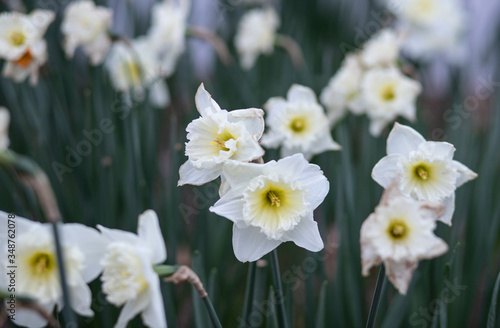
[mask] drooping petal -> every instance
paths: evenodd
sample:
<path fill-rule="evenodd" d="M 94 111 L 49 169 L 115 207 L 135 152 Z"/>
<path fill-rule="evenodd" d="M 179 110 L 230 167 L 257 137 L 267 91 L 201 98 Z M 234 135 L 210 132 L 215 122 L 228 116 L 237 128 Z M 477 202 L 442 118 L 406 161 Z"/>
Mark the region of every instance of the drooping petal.
<path fill-rule="evenodd" d="M 317 223 L 313 218 L 312 213 L 307 216 L 302 218 L 300 222 L 290 231 L 286 233 L 283 237 L 282 241 L 292 241 L 298 246 L 306 249 L 312 252 L 318 252 L 324 248 L 324 244 L 319 231 Z"/>
<path fill-rule="evenodd" d="M 405 154 L 405 155 L 414 150 L 417 150 L 420 144 L 426 142 L 422 135 L 421 135 L 416 131 L 408 126 L 402 125 L 396 122 L 388 137 L 387 144 L 387 154 Z"/>
<path fill-rule="evenodd" d="M 443 203 L 445 207 L 444 213 L 438 220 L 450 226 L 452 225 L 452 218 L 455 208 L 455 193 L 452 193 L 450 196 L 446 197 L 443 201 Z"/>
<path fill-rule="evenodd" d="M 228 122 L 242 122 L 245 126 L 247 130 L 250 134 L 256 138 L 256 140 L 260 139 L 263 133 L 264 129 L 264 119 L 263 121 L 264 112 L 262 109 L 254 108 L 245 109 L 233 110 L 228 113 Z"/>
<path fill-rule="evenodd" d="M 157 264 L 164 262 L 166 260 L 167 256 L 165 244 L 161 231 L 156 212 L 152 210 L 147 210 L 139 216 L 138 227 L 138 235 L 148 247 L 152 250 L 153 254 L 152 263 Z"/>
<path fill-rule="evenodd" d="M 191 161 L 188 160 L 180 167 L 179 172 L 180 178 L 178 182 L 178 187 L 186 184 L 197 185 L 202 185 L 215 179 L 221 174 L 221 168 L 217 167 L 213 169 L 197 169 L 192 165 Z"/>
<path fill-rule="evenodd" d="M 399 170 L 398 166 L 401 159 L 401 155 L 397 154 L 392 154 L 382 158 L 374 167 L 371 175 L 373 179 L 383 187 L 386 188 L 390 186 L 393 180 L 397 177 Z"/>
<path fill-rule="evenodd" d="M 386 270 L 386 275 L 391 282 L 402 295 L 406 295 L 407 290 L 412 278 L 414 270 L 419 266 L 417 261 L 412 262 L 410 261 L 397 262 L 391 261 L 385 261 L 384 263 Z"/>
<path fill-rule="evenodd" d="M 95 229 L 76 223 L 68 223 L 61 226 L 62 232 L 62 236 L 64 243 L 73 244 L 77 246 L 85 256 L 83 270 L 81 274 L 84 281 L 88 283 L 95 279 L 102 271 L 100 261 L 103 255 L 103 251 L 106 247 L 107 243 L 106 239 Z"/>
<path fill-rule="evenodd" d="M 287 98 L 289 102 L 310 103 L 317 103 L 317 99 L 315 94 L 313 90 L 307 87 L 295 84 L 293 85 L 292 85 L 287 94 Z"/>
<path fill-rule="evenodd" d="M 142 312 L 141 316 L 143 322 L 146 326 L 151 327 L 166 328 L 167 324 L 164 305 L 160 287 L 160 281 L 156 273 L 151 269 L 153 268 L 148 268 L 148 270 L 145 270 L 145 277 L 148 282 L 149 288 L 149 303 Z"/>
<path fill-rule="evenodd" d="M 463 164 L 455 160 L 454 159 L 453 163 L 456 167 L 459 174 L 456 182 L 456 186 L 457 188 L 469 181 L 475 179 L 478 175 Z"/>
<path fill-rule="evenodd" d="M 126 328 L 129 321 L 133 319 L 137 315 L 141 312 L 149 305 L 151 293 L 150 289 L 148 288 L 137 296 L 135 299 L 128 301 L 122 309 L 120 313 L 119 318 L 113 328 Z"/>
<path fill-rule="evenodd" d="M 77 283 L 73 286 L 71 286 L 71 294 L 70 292 L 71 300 L 71 306 L 74 310 L 74 311 L 80 315 L 90 317 L 94 315 L 94 313 L 91 309 L 92 299 L 92 295 L 89 287 L 84 280 L 79 277 Z"/>
<path fill-rule="evenodd" d="M 281 244 L 281 240 L 268 239 L 265 234 L 261 233 L 259 228 L 254 227 L 240 228 L 235 225 L 233 227 L 233 247 L 235 255 L 240 262 L 251 262 L 256 261 L 274 249 Z"/>

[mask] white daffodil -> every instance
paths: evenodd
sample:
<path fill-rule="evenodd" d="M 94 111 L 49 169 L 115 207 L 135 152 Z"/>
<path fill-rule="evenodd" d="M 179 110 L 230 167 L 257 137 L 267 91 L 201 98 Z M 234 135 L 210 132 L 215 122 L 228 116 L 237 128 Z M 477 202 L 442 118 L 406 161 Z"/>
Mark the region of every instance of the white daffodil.
<path fill-rule="evenodd" d="M 111 26 L 113 13 L 111 9 L 104 7 L 95 5 L 93 1 L 85 0 L 70 3 L 67 7 L 64 13 L 64 18 L 61 26 L 61 30 L 64 36 L 64 49 L 68 57 L 72 58 L 77 47 L 82 46 L 83 50 L 90 58 L 91 64 L 97 65 L 102 63 L 111 45 L 111 40 L 108 34 L 108 30 Z"/>
<path fill-rule="evenodd" d="M 253 9 L 246 13 L 240 20 L 235 38 L 235 46 L 239 54 L 241 62 L 241 66 L 245 69 L 249 69 L 253 67 L 257 58 L 261 54 L 271 54 L 274 49 L 274 45 L 276 37 L 276 31 L 280 25 L 280 21 L 278 15 L 274 9 L 270 7 L 263 9 Z"/>
<path fill-rule="evenodd" d="M 224 167 L 224 174 L 226 186 L 222 198 L 209 210 L 234 222 L 233 231 L 233 247 L 235 255 L 239 261 L 255 261 L 271 251 L 283 242 L 292 241 L 297 245 L 314 252 L 320 251 L 324 246 L 316 223 L 313 218 L 313 212 L 323 201 L 329 190 L 329 183 L 318 166 L 308 163 L 301 153 L 281 159 L 277 162 L 272 161 L 265 164 L 243 163 L 231 163 Z"/>
<path fill-rule="evenodd" d="M 4 13 L 0 14 L 0 57 L 6 60 L 3 70 L 3 76 L 12 78 L 16 82 L 23 82 L 29 75 L 31 84 L 36 84 L 38 80 L 38 74 L 39 67 L 47 61 L 47 46 L 43 36 L 51 22 L 54 20 L 54 12 L 45 10 L 35 10 L 30 15 L 26 15 L 15 12 Z"/>
<path fill-rule="evenodd" d="M 356 114 L 361 114 L 364 110 L 360 95 L 360 87 L 364 71 L 364 70 L 360 63 L 359 57 L 358 55 L 350 54 L 345 59 L 338 71 L 330 80 L 328 84 L 323 90 L 320 96 L 321 103 L 325 106 L 330 124 L 333 125 L 343 118 L 348 110 L 349 110 Z"/>
<path fill-rule="evenodd" d="M 441 203 L 425 201 L 418 201 L 402 196 L 396 192 L 389 191 L 392 195 L 385 193 L 381 202 L 376 208 L 374 213 L 369 216 L 362 225 L 360 234 L 362 269 L 363 276 L 368 276 L 370 268 L 381 263 L 385 265 L 387 277 L 401 294 L 405 294 L 419 260 L 434 258 L 443 254 L 448 250 L 447 244 L 441 239 L 435 236 L 433 232 L 436 227 L 436 220 L 443 208 Z"/>
<path fill-rule="evenodd" d="M 448 55 L 451 59 L 459 59 L 461 52 L 463 37 L 466 25 L 465 18 L 465 11 L 459 0 L 407 0 L 401 1 L 399 0 L 390 6 L 393 10 L 399 20 L 398 27 L 405 36 L 403 46 L 403 51 L 408 55 L 414 58 L 424 59 L 440 53 Z"/>
<path fill-rule="evenodd" d="M 201 117 L 191 122 L 187 127 L 187 140 L 185 153 L 188 158 L 187 162 L 180 167 L 180 178 L 178 185 L 190 184 L 195 185 L 200 185 L 213 180 L 220 176 L 224 165 L 233 161 L 247 162 L 258 159 L 263 156 L 264 152 L 258 142 L 264 131 L 263 110 L 255 108 L 243 109 L 230 111 L 222 110 L 201 83 L 195 97 L 196 106 Z"/>
<path fill-rule="evenodd" d="M 35 222 L 19 217 L 8 219 L 9 214 L 0 211 L 0 219 L 2 223 L 0 228 L 1 258 L 2 279 L 0 279 L 1 288 L 5 290 L 8 265 L 17 265 L 16 292 L 36 299 L 47 312 L 51 313 L 56 305 L 59 311 L 64 306 L 59 277 L 58 264 L 54 243 L 52 225 Z M 102 256 L 102 250 L 105 246 L 105 241 L 96 230 L 80 224 L 71 223 L 60 225 L 60 229 L 67 281 L 71 298 L 71 306 L 76 313 L 85 316 L 92 316 L 91 304 L 92 300 L 91 292 L 87 284 L 96 278 L 102 270 L 99 262 Z M 15 323 L 22 326 L 33 327 L 44 327 L 48 322 L 34 311 L 20 308 L 16 311 Z M 16 245 L 14 258 L 8 251 L 7 235 L 8 220 L 14 221 L 16 234 L 15 239 Z"/>
<path fill-rule="evenodd" d="M 371 120 L 370 129 L 371 134 L 375 136 L 380 135 L 383 129 L 400 115 L 411 121 L 416 120 L 416 99 L 421 91 L 421 87 L 420 83 L 403 75 L 397 68 L 393 67 L 387 68 L 376 68 L 369 71 L 364 76 L 361 87 L 364 106 L 367 114 Z"/>
<path fill-rule="evenodd" d="M 455 196 L 455 190 L 466 182 L 477 177 L 477 174 L 458 161 L 453 160 L 455 148 L 447 142 L 437 142 L 427 141 L 417 132 L 409 127 L 396 123 L 389 135 L 387 142 L 387 156 L 381 159 L 374 167 L 372 173 L 373 179 L 386 189 L 395 179 L 398 188 L 403 195 L 419 200 L 442 201 L 445 206 L 445 213 L 438 219 L 450 226 L 454 210 Z"/>
<path fill-rule="evenodd" d="M 154 269 L 154 265 L 164 262 L 167 256 L 164 242 L 156 213 L 150 209 L 139 216 L 138 225 L 138 234 L 108 228 L 98 225 L 99 229 L 108 242 L 101 264 L 103 268 L 103 273 L 101 277 L 103 291 L 108 302 L 116 306 L 124 306 L 114 328 L 125 328 L 130 320 L 140 313 L 144 324 L 149 327 L 160 328 L 167 328 L 162 294 L 160 288 L 160 280 Z"/>
<path fill-rule="evenodd" d="M 364 66 L 370 68 L 378 66 L 390 66 L 395 65 L 399 55 L 400 46 L 398 37 L 394 30 L 390 29 L 384 29 L 379 32 L 367 42 L 364 45 L 360 55 L 361 60 Z"/>
<path fill-rule="evenodd" d="M 267 113 L 266 123 L 270 131 L 263 136 L 262 141 L 263 145 L 270 148 L 276 148 L 281 146 L 281 157 L 285 157 L 297 153 L 302 153 L 306 159 L 310 159 L 314 155 L 330 150 L 337 150 L 341 149 L 340 145 L 333 141 L 330 131 L 327 118 L 322 107 L 318 104 L 315 93 L 309 88 L 299 85 L 293 84 L 288 92 L 286 100 L 280 97 L 275 97 L 268 100 L 264 106 Z"/>
<path fill-rule="evenodd" d="M 178 59 L 185 50 L 185 39 L 187 24 L 187 19 L 190 7 L 190 0 L 184 0 L 178 1 L 170 0 L 166 0 L 155 4 L 152 9 L 152 26 L 148 33 L 148 37 L 153 45 L 153 50 L 158 59 L 161 64 L 161 71 L 164 76 L 171 76 L 175 70 L 175 66 Z"/>
<path fill-rule="evenodd" d="M 4 107 L 0 107 L 0 151 L 6 150 L 8 147 L 10 143 L 9 137 L 8 135 L 8 131 L 10 123 L 10 115 L 9 111 L 5 108 Z"/>
<path fill-rule="evenodd" d="M 152 51 L 152 45 L 149 39 L 144 38 L 140 38 L 132 41 L 130 45 L 120 42 L 114 43 L 106 60 L 105 64 L 110 74 L 112 83 L 116 90 L 127 93 L 131 93 L 134 99 L 141 100 L 145 94 L 145 90 L 149 89 L 150 99 L 155 106 L 159 107 L 163 107 L 167 105 L 170 100 L 166 84 L 162 79 L 161 68 Z"/>

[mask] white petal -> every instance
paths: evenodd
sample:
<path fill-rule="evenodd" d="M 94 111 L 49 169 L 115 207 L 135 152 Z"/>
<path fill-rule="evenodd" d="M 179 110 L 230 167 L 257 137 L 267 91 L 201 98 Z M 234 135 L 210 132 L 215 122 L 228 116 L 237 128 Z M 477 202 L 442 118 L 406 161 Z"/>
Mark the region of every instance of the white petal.
<path fill-rule="evenodd" d="M 150 299 L 149 304 L 143 311 L 141 315 L 143 323 L 149 327 L 167 328 L 167 323 L 165 315 L 165 311 L 162 293 L 161 295 L 160 282 L 158 276 L 153 272 L 154 276 L 149 279 L 148 280 L 150 292 Z"/>
<path fill-rule="evenodd" d="M 89 286 L 79 276 L 79 280 L 76 285 L 71 287 L 71 306 L 74 310 L 74 311 L 80 315 L 90 317 L 94 315 L 93 311 L 91 309 L 92 299 L 92 295 Z"/>
<path fill-rule="evenodd" d="M 179 171 L 180 178 L 178 182 L 178 187 L 186 184 L 197 185 L 202 185 L 215 179 L 221 175 L 221 169 L 217 167 L 214 169 L 196 169 L 188 159 L 180 168 Z"/>
<path fill-rule="evenodd" d="M 281 244 L 281 240 L 276 240 L 268 239 L 265 234 L 261 233 L 259 228 L 249 227 L 241 229 L 234 225 L 233 228 L 233 249 L 236 257 L 239 261 L 244 262 L 250 261 L 251 262 L 256 261 L 274 249 Z"/>
<path fill-rule="evenodd" d="M 269 111 L 268 115 L 274 111 L 278 111 L 279 112 L 287 109 L 286 108 L 288 103 L 284 98 L 280 97 L 271 97 L 263 106 L 263 107 L 268 113 Z"/>
<path fill-rule="evenodd" d="M 284 136 L 280 134 L 270 131 L 267 132 L 267 133 L 263 135 L 261 140 L 261 144 L 267 148 L 278 148 L 282 142 L 284 138 Z"/>
<path fill-rule="evenodd" d="M 318 252 L 324 248 L 324 244 L 320 235 L 318 227 L 317 222 L 313 220 L 312 212 L 309 216 L 301 218 L 301 221 L 290 231 L 286 233 L 283 237 L 282 241 L 292 241 L 298 246 L 306 249 L 312 252 Z"/>
<path fill-rule="evenodd" d="M 277 162 L 275 170 L 280 172 L 287 176 L 293 177 L 297 177 L 309 167 L 309 162 L 304 158 L 303 154 L 299 153 L 300 154 L 295 154 L 281 159 Z"/>
<path fill-rule="evenodd" d="M 318 166 L 313 164 L 309 164 L 307 168 L 300 173 L 297 177 L 298 182 L 300 183 L 303 188 L 310 189 L 306 197 L 312 209 L 316 208 L 323 202 L 329 191 L 330 187 L 329 183 L 323 173 Z"/>
<path fill-rule="evenodd" d="M 301 85 L 295 84 L 293 85 L 292 85 L 287 94 L 287 98 L 289 102 L 315 103 L 317 103 L 317 99 L 315 94 L 313 90 L 307 87 Z"/>
<path fill-rule="evenodd" d="M 426 244 L 428 250 L 424 256 L 420 258 L 425 259 L 431 259 L 440 256 L 444 254 L 448 251 L 448 246 L 445 241 L 444 242 L 441 238 L 434 236 L 433 237 L 433 238 L 427 240 Z"/>
<path fill-rule="evenodd" d="M 366 237 L 367 231 L 373 230 L 377 228 L 375 221 L 374 214 L 371 214 L 363 223 L 361 227 L 360 236 L 361 251 L 362 269 L 362 276 L 368 276 L 371 268 L 381 263 L 381 257 L 376 253 L 375 248 L 371 245 L 370 240 Z"/>
<path fill-rule="evenodd" d="M 387 144 L 387 154 L 407 154 L 412 151 L 418 149 L 419 145 L 425 142 L 425 139 L 416 131 L 408 126 L 402 125 L 396 122 L 388 137 Z"/>
<path fill-rule="evenodd" d="M 35 311 L 25 308 L 17 307 L 16 309 L 15 322 L 17 325 L 32 328 L 38 328 L 45 327 L 48 321 L 41 316 Z M 54 309 L 54 304 L 53 303 L 46 305 L 40 305 L 48 313 L 52 313 Z"/>
<path fill-rule="evenodd" d="M 260 139 L 264 130 L 264 121 L 263 119 L 264 113 L 262 109 L 254 108 L 249 108 L 247 109 L 233 110 L 228 113 L 228 121 L 233 122 L 242 122 L 245 126 L 248 132 L 254 136 L 258 140 Z"/>
<path fill-rule="evenodd" d="M 141 312 L 149 305 L 151 291 L 148 289 L 138 295 L 136 299 L 131 300 L 127 302 L 120 313 L 117 323 L 114 326 L 114 328 L 126 328 L 129 321 L 133 319 L 135 316 Z"/>
<path fill-rule="evenodd" d="M 407 290 L 412 278 L 413 273 L 418 265 L 418 261 L 412 262 L 401 262 L 385 261 L 386 275 L 391 282 L 402 295 L 406 295 Z"/>
<path fill-rule="evenodd" d="M 321 139 L 316 141 L 309 149 L 311 153 L 315 154 L 319 154 L 326 151 L 333 150 L 340 150 L 343 148 L 336 142 L 335 142 L 330 134 L 329 130 L 328 130 Z"/>
<path fill-rule="evenodd" d="M 264 174 L 266 167 L 270 165 L 275 165 L 276 162 L 272 161 L 265 164 L 245 163 L 232 161 L 224 165 L 223 171 L 223 175 L 233 190 L 234 193 L 238 193 L 247 187 L 249 181 L 253 178 L 260 175 Z"/>
<path fill-rule="evenodd" d="M 221 110 L 217 103 L 213 101 L 211 96 L 205 89 L 203 83 L 199 86 L 199 87 L 195 96 L 195 100 L 196 106 L 201 116 L 209 115 L 207 114 L 209 113 L 216 113 L 216 112 Z"/>
<path fill-rule="evenodd" d="M 226 218 L 236 223 L 243 220 L 243 207 L 244 203 L 243 199 L 240 195 L 233 193 L 227 193 L 220 199 L 209 209 L 210 211 Z"/>
<path fill-rule="evenodd" d="M 451 196 L 447 197 L 443 200 L 443 203 L 445 207 L 445 209 L 444 213 L 438 220 L 450 226 L 452 225 L 452 218 L 455 208 L 455 194 L 454 192 Z"/>
<path fill-rule="evenodd" d="M 420 145 L 420 148 L 428 150 L 431 153 L 449 160 L 452 160 L 455 151 L 455 147 L 451 144 L 446 142 L 440 142 L 428 141 Z"/>
<path fill-rule="evenodd" d="M 165 261 L 167 257 L 166 249 L 160 226 L 158 221 L 158 217 L 155 211 L 151 210 L 147 210 L 139 216 L 138 225 L 138 235 L 148 246 L 153 252 L 152 264 L 157 264 L 161 263 Z"/>
<path fill-rule="evenodd" d="M 475 179 L 478 175 L 463 164 L 459 162 L 454 160 L 453 162 L 454 164 L 457 168 L 459 175 L 457 179 L 456 186 L 457 188 L 469 181 Z"/>
<path fill-rule="evenodd" d="M 73 244 L 77 246 L 85 256 L 84 263 L 84 267 L 81 275 L 84 281 L 88 283 L 92 281 L 101 273 L 102 269 L 100 261 L 104 253 L 103 250 L 105 249 L 108 242 L 97 230 L 77 223 L 68 223 L 63 225 L 62 226 L 62 234 L 64 242 L 68 244 Z"/>
<path fill-rule="evenodd" d="M 370 123 L 369 130 L 371 135 L 375 137 L 376 137 L 380 136 L 382 132 L 387 125 L 392 119 L 382 118 L 372 118 Z"/>
<path fill-rule="evenodd" d="M 372 171 L 371 175 L 373 179 L 383 187 L 386 188 L 390 185 L 398 173 L 398 165 L 401 159 L 401 155 L 397 154 L 393 154 L 384 157 L 375 165 Z"/>
<path fill-rule="evenodd" d="M 110 229 L 98 224 L 97 227 L 98 229 L 107 240 L 111 242 L 116 241 L 120 241 L 128 243 L 135 245 L 142 242 L 136 234 L 130 232 L 117 229 Z"/>

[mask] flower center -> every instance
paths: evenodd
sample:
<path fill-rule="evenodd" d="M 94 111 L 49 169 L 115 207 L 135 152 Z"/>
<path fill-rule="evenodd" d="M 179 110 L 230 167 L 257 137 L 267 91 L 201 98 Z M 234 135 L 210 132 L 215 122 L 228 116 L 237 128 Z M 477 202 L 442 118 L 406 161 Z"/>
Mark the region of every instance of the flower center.
<path fill-rule="evenodd" d="M 381 96 L 383 100 L 387 102 L 390 101 L 394 100 L 395 96 L 394 86 L 391 84 L 386 84 L 381 90 Z"/>
<path fill-rule="evenodd" d="M 119 306 L 134 298 L 148 287 L 148 283 L 145 278 L 142 269 L 143 265 L 141 259 L 132 245 L 127 244 L 120 242 L 116 242 L 109 245 L 106 253 L 101 261 L 103 268 L 103 273 L 101 277 L 103 291 L 107 296 L 107 300 L 114 305 Z"/>
<path fill-rule="evenodd" d="M 23 54 L 23 56 L 18 59 L 14 61 L 14 63 L 23 68 L 27 68 L 31 63 L 33 59 L 33 57 L 29 49 Z"/>
<path fill-rule="evenodd" d="M 228 140 L 235 139 L 231 133 L 227 130 L 225 129 L 222 133 L 218 134 L 215 140 L 209 143 L 212 145 L 216 147 L 218 151 L 229 151 L 230 149 L 226 147 L 226 143 Z"/>
<path fill-rule="evenodd" d="M 389 227 L 388 232 L 392 239 L 398 240 L 402 239 L 406 236 L 408 229 L 405 223 L 401 221 L 394 221 Z"/>
<path fill-rule="evenodd" d="M 415 172 L 416 176 L 422 180 L 425 181 L 429 179 L 429 168 L 424 165 L 420 165 L 416 167 Z"/>
<path fill-rule="evenodd" d="M 46 275 L 52 272 L 52 271 L 56 266 L 56 262 L 54 258 L 53 254 L 42 252 L 38 252 L 40 253 L 35 253 L 32 257 L 30 261 L 31 266 L 32 274 L 37 275 Z"/>
<path fill-rule="evenodd" d="M 305 128 L 305 119 L 303 118 L 294 118 L 296 119 L 292 120 L 290 127 L 294 132 L 298 133 L 302 132 Z"/>
<path fill-rule="evenodd" d="M 127 76 L 133 85 L 139 85 L 141 82 L 141 71 L 140 67 L 137 62 L 133 61 L 134 60 L 129 60 L 124 63 L 124 69 Z"/>
<path fill-rule="evenodd" d="M 270 238 L 275 239 L 280 239 L 284 232 L 291 230 L 300 220 L 303 215 L 307 212 L 308 204 L 305 200 L 305 196 L 304 192 L 297 183 L 283 179 L 277 176 L 260 176 L 251 180 L 248 187 L 244 193 L 243 217 L 246 223 L 252 226 L 257 227 Z"/>
<path fill-rule="evenodd" d="M 277 196 L 275 191 L 271 190 L 269 191 L 268 191 L 266 195 L 268 200 L 272 207 L 273 206 L 280 207 L 280 202 L 281 204 L 280 198 Z"/>
<path fill-rule="evenodd" d="M 9 34 L 8 38 L 11 44 L 12 45 L 17 47 L 21 46 L 25 43 L 26 39 L 26 35 L 23 32 L 19 31 L 13 31 Z"/>

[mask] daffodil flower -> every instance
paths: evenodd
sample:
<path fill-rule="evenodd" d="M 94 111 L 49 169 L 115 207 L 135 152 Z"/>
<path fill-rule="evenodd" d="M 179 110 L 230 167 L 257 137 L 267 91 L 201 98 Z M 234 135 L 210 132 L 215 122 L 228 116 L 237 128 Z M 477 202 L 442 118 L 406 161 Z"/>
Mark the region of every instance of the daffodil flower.
<path fill-rule="evenodd" d="M 8 148 L 10 142 L 8 134 L 8 132 L 10 121 L 10 115 L 9 111 L 5 108 L 4 107 L 0 107 L 0 151 L 5 150 Z"/>
<path fill-rule="evenodd" d="M 59 277 L 58 264 L 51 225 L 32 221 L 19 217 L 12 218 L 9 214 L 0 211 L 0 219 L 2 223 L 0 227 L 0 232 L 2 279 L 0 279 L 1 288 L 7 290 L 7 266 L 11 264 L 17 266 L 16 289 L 17 293 L 33 298 L 50 314 L 56 305 L 59 312 L 64 305 Z M 105 245 L 105 241 L 97 230 L 75 223 L 68 223 L 60 226 L 67 281 L 73 310 L 77 313 L 84 316 L 94 316 L 91 307 L 92 299 L 91 292 L 87 284 L 93 280 L 101 273 L 102 269 L 99 263 L 102 256 L 102 250 Z M 22 326 L 33 327 L 44 327 L 48 322 L 35 311 L 19 307 L 16 311 L 15 323 Z M 8 221 L 15 223 L 15 257 L 9 257 L 7 238 Z"/>
<path fill-rule="evenodd" d="M 400 47 L 400 42 L 398 36 L 394 30 L 387 28 L 380 31 L 367 42 L 363 46 L 360 56 L 361 61 L 366 68 L 371 68 L 379 66 L 390 66 L 395 65 L 399 55 Z"/>
<path fill-rule="evenodd" d="M 235 38 L 235 46 L 240 56 L 241 61 L 241 65 L 244 69 L 248 69 L 252 68 L 260 54 L 269 54 L 273 53 L 276 36 L 276 31 L 280 25 L 280 21 L 278 15 L 274 9 L 270 7 L 262 9 L 253 9 L 246 13 L 240 20 Z"/>
<path fill-rule="evenodd" d="M 253 108 L 229 111 L 222 110 L 201 84 L 195 96 L 196 105 L 201 117 L 191 122 L 187 127 L 186 155 L 189 160 L 181 166 L 179 185 L 189 184 L 200 185 L 213 180 L 221 175 L 223 166 L 228 163 L 234 161 L 248 162 L 262 157 L 264 153 L 258 142 L 263 133 L 264 125 L 262 109 Z"/>
<path fill-rule="evenodd" d="M 450 226 L 454 210 L 455 196 L 455 190 L 466 182 L 476 178 L 477 174 L 458 161 L 453 160 L 455 149 L 451 143 L 426 141 L 420 134 L 410 127 L 396 123 L 389 135 L 387 142 L 387 156 L 381 159 L 374 167 L 372 173 L 373 179 L 383 187 L 387 189 L 396 178 L 397 187 L 403 195 L 419 200 L 442 201 L 445 205 L 445 213 L 438 219 Z"/>
<path fill-rule="evenodd" d="M 83 50 L 90 58 L 90 62 L 94 65 L 102 63 L 111 45 L 111 39 L 108 34 L 108 30 L 112 23 L 113 13 L 111 9 L 101 6 L 96 6 L 93 1 L 85 0 L 71 3 L 66 7 L 64 14 L 64 18 L 61 26 L 61 30 L 64 36 L 64 49 L 68 57 L 72 58 L 77 47 L 82 46 Z"/>
<path fill-rule="evenodd" d="M 162 294 L 161 294 L 159 277 L 155 272 L 153 266 L 164 262 L 166 258 L 166 250 L 156 214 L 153 210 L 148 210 L 139 216 L 137 235 L 129 232 L 106 228 L 98 224 L 99 229 L 107 240 L 107 246 L 103 247 L 105 251 L 101 261 L 103 268 L 103 273 L 101 277 L 103 291 L 108 302 L 116 306 L 124 306 L 114 328 L 125 328 L 130 320 L 140 313 L 144 324 L 149 327 L 160 328 L 167 328 Z"/>
<path fill-rule="evenodd" d="M 314 155 L 330 150 L 341 150 L 340 145 L 333 141 L 330 131 L 327 118 L 322 107 L 318 104 L 315 93 L 309 88 L 294 84 L 288 91 L 286 100 L 280 97 L 275 97 L 268 100 L 264 107 L 268 114 L 266 119 L 266 123 L 270 130 L 262 138 L 262 144 L 267 147 L 274 148 L 281 146 L 281 157 L 285 157 L 297 153 L 302 153 L 306 159 L 310 159 Z"/>
<path fill-rule="evenodd" d="M 400 115 L 411 121 L 416 120 L 416 99 L 421 91 L 421 87 L 420 83 L 404 75 L 395 67 L 377 68 L 369 70 L 364 76 L 361 87 L 362 96 L 366 112 L 371 121 L 370 128 L 371 135 L 379 136 L 384 128 L 393 121 Z"/>
<path fill-rule="evenodd" d="M 34 10 L 30 15 L 26 15 L 15 12 L 4 13 L 0 14 L 0 58 L 7 60 L 4 66 L 2 74 L 6 77 L 10 77 L 16 82 L 22 82 L 30 75 L 30 83 L 33 85 L 37 83 L 39 74 L 39 67 L 47 61 L 47 45 L 43 37 L 48 27 L 53 20 L 55 16 L 52 11 L 44 10 Z"/>
<path fill-rule="evenodd" d="M 363 276 L 368 276 L 370 268 L 381 263 L 385 265 L 387 277 L 402 295 L 406 293 L 414 271 L 417 267 L 420 260 L 435 258 L 445 253 L 448 249 L 447 244 L 441 239 L 434 235 L 433 231 L 436 227 L 436 219 L 444 208 L 439 202 L 419 201 L 401 195 L 396 192 L 390 191 L 385 193 L 381 202 L 376 208 L 374 213 L 369 216 L 362 225 L 360 234 L 362 269 Z"/>
<path fill-rule="evenodd" d="M 329 190 L 329 183 L 318 166 L 308 163 L 301 153 L 277 161 L 272 161 L 265 164 L 243 163 L 232 163 L 225 166 L 223 172 L 225 179 L 223 197 L 209 210 L 234 222 L 233 231 L 233 247 L 235 255 L 240 262 L 255 261 L 271 251 L 283 242 L 292 241 L 299 246 L 314 252 L 320 251 L 324 246 L 316 223 L 313 218 L 313 212 L 323 201 Z"/>

